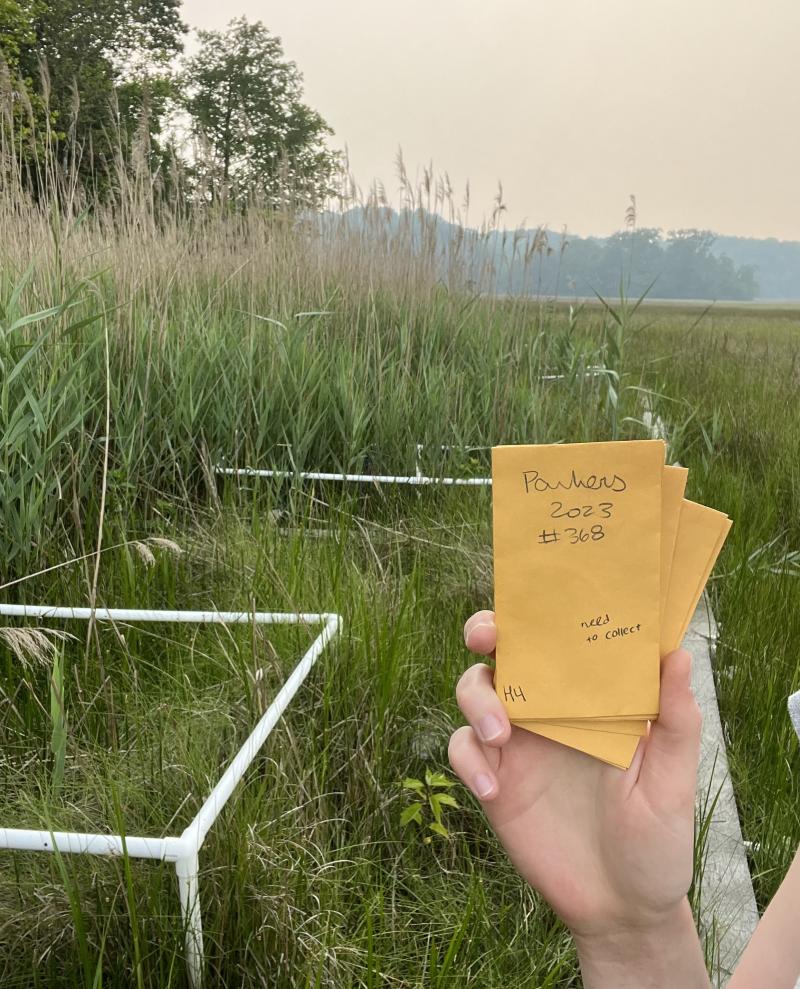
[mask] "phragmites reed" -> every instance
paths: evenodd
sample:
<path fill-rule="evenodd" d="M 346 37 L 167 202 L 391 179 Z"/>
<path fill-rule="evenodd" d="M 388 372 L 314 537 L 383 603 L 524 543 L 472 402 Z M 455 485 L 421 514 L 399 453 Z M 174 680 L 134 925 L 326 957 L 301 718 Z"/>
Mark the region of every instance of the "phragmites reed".
<path fill-rule="evenodd" d="M 59 644 L 76 637 L 62 630 L 54 629 L 0 626 L 0 641 L 8 647 L 26 669 L 34 665 L 49 665 L 59 650 Z"/>

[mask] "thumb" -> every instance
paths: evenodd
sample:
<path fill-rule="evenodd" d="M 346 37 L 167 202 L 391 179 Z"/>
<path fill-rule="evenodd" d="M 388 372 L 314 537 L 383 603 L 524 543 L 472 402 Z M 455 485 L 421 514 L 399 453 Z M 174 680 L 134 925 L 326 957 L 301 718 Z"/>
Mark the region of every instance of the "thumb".
<path fill-rule="evenodd" d="M 669 810 L 686 802 L 693 805 L 695 794 L 697 769 L 699 758 L 702 715 L 690 688 L 692 657 L 683 649 L 668 654 L 662 661 L 661 674 L 660 711 L 658 719 L 652 726 L 647 741 L 638 784 L 643 787 L 651 804 Z"/>

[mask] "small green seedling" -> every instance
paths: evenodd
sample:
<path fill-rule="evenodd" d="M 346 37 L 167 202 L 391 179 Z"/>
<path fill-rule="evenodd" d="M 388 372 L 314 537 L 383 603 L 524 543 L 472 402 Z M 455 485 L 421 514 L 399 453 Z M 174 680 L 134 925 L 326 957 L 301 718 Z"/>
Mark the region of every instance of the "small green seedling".
<path fill-rule="evenodd" d="M 458 809 L 459 805 L 455 798 L 445 791 L 453 787 L 455 783 L 442 773 L 426 770 L 424 781 L 409 777 L 402 780 L 402 787 L 413 800 L 402 811 L 400 817 L 400 825 L 405 828 L 412 822 L 443 838 L 450 838 L 450 833 L 442 822 L 443 808 L 448 807 Z M 432 835 L 426 833 L 422 841 L 429 845 L 432 840 Z"/>

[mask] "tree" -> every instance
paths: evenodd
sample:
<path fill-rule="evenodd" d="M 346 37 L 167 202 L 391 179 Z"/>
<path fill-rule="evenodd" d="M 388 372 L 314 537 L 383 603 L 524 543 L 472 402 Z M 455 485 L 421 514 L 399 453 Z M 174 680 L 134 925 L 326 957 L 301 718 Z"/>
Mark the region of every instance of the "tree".
<path fill-rule="evenodd" d="M 26 149 L 31 149 L 35 158 L 44 151 L 44 135 L 47 123 L 54 124 L 52 116 L 48 119 L 43 100 L 36 90 L 33 78 L 25 74 L 21 61 L 24 52 L 36 43 L 32 6 L 13 0 L 0 0 L 0 179 L 5 184 L 9 174 L 15 173 L 18 181 L 21 175 L 21 162 L 24 158 Z"/>
<path fill-rule="evenodd" d="M 0 0 L 0 50 L 10 70 L 15 70 L 18 66 L 20 51 L 23 46 L 35 40 L 35 36 L 29 10 L 16 0 Z"/>
<path fill-rule="evenodd" d="M 295 64 L 285 58 L 280 39 L 270 34 L 262 22 L 250 23 L 244 18 L 236 18 L 225 31 L 199 31 L 200 51 L 185 64 L 186 108 L 191 116 L 193 132 L 207 152 L 206 173 L 213 196 L 247 197 L 256 194 L 276 206 L 288 200 L 309 205 L 317 204 L 326 194 L 339 157 L 324 145 L 325 138 L 333 132 L 320 115 L 303 102 L 302 77 Z"/>
<path fill-rule="evenodd" d="M 168 61 L 182 50 L 182 35 L 186 29 L 179 17 L 180 0 L 58 0 L 48 3 L 38 0 L 0 0 L 0 54 L 9 66 L 9 77 L 23 79 L 50 115 L 52 156 L 63 168 L 75 170 L 79 179 L 102 185 L 120 151 L 124 153 L 137 126 L 137 118 L 119 113 L 148 103 L 154 113 L 164 109 L 162 95 L 169 78 Z M 28 166 L 29 182 L 34 188 L 41 170 L 41 151 L 37 144 L 28 149 L 34 160 Z M 158 131 L 155 116 L 150 130 Z M 159 98 L 147 99 L 151 90 Z"/>
<path fill-rule="evenodd" d="M 628 298 L 637 298 L 644 294 L 651 298 L 688 299 L 751 299 L 759 294 L 758 270 L 753 263 L 742 263 L 716 248 L 716 235 L 711 231 L 690 229 L 671 231 L 665 236 L 659 228 L 630 228 L 617 232 L 606 238 L 580 238 L 572 235 L 567 241 L 552 231 L 548 235 L 554 252 L 541 254 L 535 265 L 524 266 L 523 259 L 528 253 L 519 250 L 514 260 L 509 253 L 505 259 L 510 269 L 501 281 L 489 282 L 493 290 L 549 295 L 560 293 L 591 297 L 596 292 L 608 298 L 617 297 L 621 287 Z M 533 245 L 542 231 L 528 230 L 520 234 L 523 244 Z"/>

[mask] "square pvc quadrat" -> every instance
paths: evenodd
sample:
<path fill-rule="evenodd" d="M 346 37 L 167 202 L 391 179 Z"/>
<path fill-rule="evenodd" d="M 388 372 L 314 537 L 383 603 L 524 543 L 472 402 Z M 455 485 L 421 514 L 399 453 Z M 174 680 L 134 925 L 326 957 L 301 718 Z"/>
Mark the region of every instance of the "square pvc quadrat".
<path fill-rule="evenodd" d="M 136 623 L 143 622 L 207 624 L 299 624 L 321 626 L 321 630 L 295 667 L 190 823 L 179 836 L 150 837 L 37 830 L 0 827 L 0 849 L 52 852 L 151 859 L 175 864 L 186 943 L 186 960 L 190 981 L 195 988 L 202 984 L 204 961 L 202 919 L 199 894 L 199 852 L 208 833 L 235 789 L 322 652 L 342 628 L 341 616 L 330 613 L 175 611 L 132 609 L 82 608 L 0 604 L 0 615 L 12 617 Z"/>

